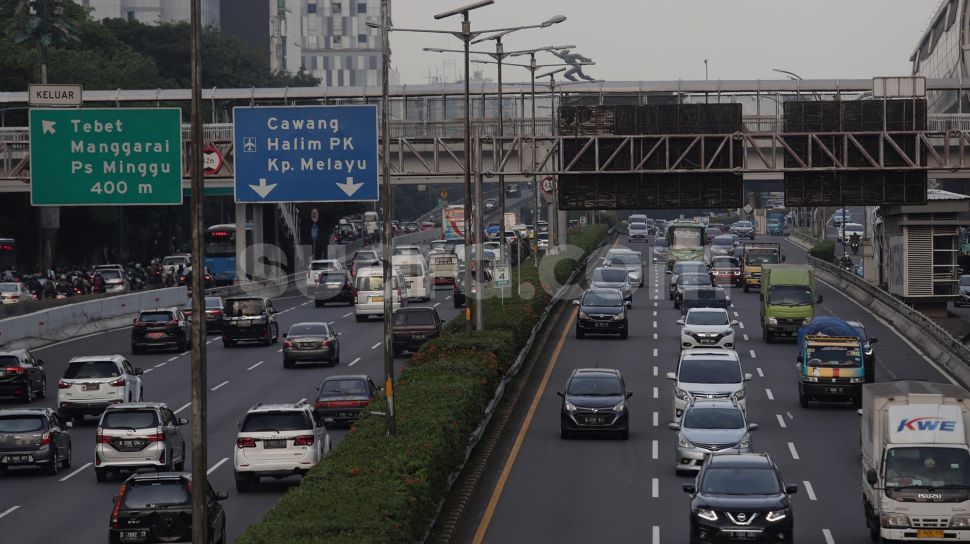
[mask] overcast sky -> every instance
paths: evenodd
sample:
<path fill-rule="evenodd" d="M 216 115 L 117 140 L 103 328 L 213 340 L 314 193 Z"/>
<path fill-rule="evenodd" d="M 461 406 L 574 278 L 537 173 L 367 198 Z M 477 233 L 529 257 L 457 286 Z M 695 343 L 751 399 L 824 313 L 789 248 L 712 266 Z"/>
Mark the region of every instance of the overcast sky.
<path fill-rule="evenodd" d="M 591 58 L 598 64 L 586 70 L 592 77 L 609 80 L 651 80 L 704 79 L 704 59 L 708 59 L 709 79 L 774 79 L 785 77 L 771 71 L 774 67 L 795 72 L 806 79 L 910 75 L 909 57 L 939 4 L 939 0 L 496 0 L 495 4 L 471 12 L 472 31 L 537 23 L 561 13 L 568 21 L 546 29 L 526 30 L 505 37 L 506 51 L 553 45 L 576 44 L 575 51 Z M 462 73 L 462 56 L 423 52 L 422 47 L 461 48 L 461 41 L 449 36 L 398 32 L 391 35 L 392 61 L 403 83 L 427 83 L 429 74 L 444 74 L 447 81 Z M 392 0 L 393 26 L 401 28 L 460 29 L 459 16 L 435 22 L 432 15 L 467 4 L 472 0 Z M 528 72 L 523 68 L 505 71 L 507 81 L 526 81 Z M 539 62 L 549 64 L 559 60 L 546 53 Z M 494 67 L 487 66 L 485 76 L 495 79 Z M 494 50 L 493 42 L 476 46 Z"/>

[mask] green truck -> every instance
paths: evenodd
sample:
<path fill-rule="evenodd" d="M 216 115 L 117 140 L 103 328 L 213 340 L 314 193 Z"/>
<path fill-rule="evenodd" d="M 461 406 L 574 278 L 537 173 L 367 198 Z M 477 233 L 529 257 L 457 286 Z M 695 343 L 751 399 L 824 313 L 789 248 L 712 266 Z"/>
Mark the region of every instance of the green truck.
<path fill-rule="evenodd" d="M 822 303 L 822 297 L 816 294 L 814 270 L 806 265 L 782 264 L 765 264 L 762 269 L 761 310 L 760 314 L 764 341 L 769 344 L 778 336 L 795 337 L 800 327 L 810 322 L 815 314 L 815 304 Z"/>

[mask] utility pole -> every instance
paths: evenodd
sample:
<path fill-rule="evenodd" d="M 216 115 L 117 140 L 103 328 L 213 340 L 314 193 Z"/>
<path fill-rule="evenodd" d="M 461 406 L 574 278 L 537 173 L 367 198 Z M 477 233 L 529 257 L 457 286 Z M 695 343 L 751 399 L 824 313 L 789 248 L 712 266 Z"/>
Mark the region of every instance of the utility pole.
<path fill-rule="evenodd" d="M 386 429 L 388 436 L 396 436 L 396 421 L 394 399 L 393 323 L 392 256 L 391 191 L 389 157 L 389 44 L 389 0 L 381 0 L 382 56 L 382 96 L 380 124 L 382 152 L 381 170 L 382 178 L 381 193 L 383 220 L 383 244 L 384 312 L 383 321 L 384 343 L 385 397 L 387 401 L 386 420 Z"/>

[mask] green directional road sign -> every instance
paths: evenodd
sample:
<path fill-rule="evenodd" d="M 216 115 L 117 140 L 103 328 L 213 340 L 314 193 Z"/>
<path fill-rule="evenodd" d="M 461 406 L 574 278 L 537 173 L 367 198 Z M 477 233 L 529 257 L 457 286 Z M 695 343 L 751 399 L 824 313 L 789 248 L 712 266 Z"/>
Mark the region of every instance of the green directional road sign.
<path fill-rule="evenodd" d="M 30 109 L 30 153 L 31 201 L 34 206 L 111 205 L 177 205 L 182 203 L 181 114 L 179 108 L 145 109 Z"/>

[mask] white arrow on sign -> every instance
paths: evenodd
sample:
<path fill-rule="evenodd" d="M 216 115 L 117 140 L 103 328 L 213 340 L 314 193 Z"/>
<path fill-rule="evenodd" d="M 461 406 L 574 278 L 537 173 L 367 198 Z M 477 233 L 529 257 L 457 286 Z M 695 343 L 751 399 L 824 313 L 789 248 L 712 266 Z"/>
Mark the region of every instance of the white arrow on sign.
<path fill-rule="evenodd" d="M 336 185 L 346 193 L 348 197 L 352 197 L 364 184 L 363 182 L 359 183 L 354 183 L 353 177 L 348 177 L 345 183 L 337 183 Z"/>
<path fill-rule="evenodd" d="M 46 120 L 42 120 L 42 134 L 56 134 L 55 127 L 56 122 Z"/>
<path fill-rule="evenodd" d="M 267 184 L 267 180 L 264 178 L 259 178 L 259 185 L 249 185 L 261 198 L 265 199 L 268 195 L 278 184 Z"/>

